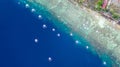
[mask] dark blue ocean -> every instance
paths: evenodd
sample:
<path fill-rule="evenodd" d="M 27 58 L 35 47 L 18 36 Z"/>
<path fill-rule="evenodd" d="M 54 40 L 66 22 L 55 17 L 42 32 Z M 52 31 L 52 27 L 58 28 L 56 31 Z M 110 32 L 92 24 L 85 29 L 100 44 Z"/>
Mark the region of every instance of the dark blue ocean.
<path fill-rule="evenodd" d="M 54 32 L 50 30 L 54 27 L 55 29 L 56 27 L 51 23 L 50 23 L 51 21 L 47 19 L 44 19 L 44 16 L 41 20 L 36 17 L 30 10 L 25 8 L 22 6 L 18 5 L 16 1 L 10 0 L 1 0 L 0 3 L 0 67 L 104 67 L 104 66 L 101 59 L 96 55 L 92 54 L 90 51 L 85 48 L 81 46 L 77 46 L 74 41 L 73 38 L 64 32 L 63 32 L 58 29 Z M 42 28 L 43 23 L 47 25 L 47 28 L 45 29 Z M 55 36 L 58 32 L 62 35 L 59 37 Z M 38 39 L 38 43 L 35 43 L 34 40 L 36 38 Z M 51 57 L 52 61 L 48 61 L 48 58 Z M 84 44 L 83 42 L 82 44 Z"/>

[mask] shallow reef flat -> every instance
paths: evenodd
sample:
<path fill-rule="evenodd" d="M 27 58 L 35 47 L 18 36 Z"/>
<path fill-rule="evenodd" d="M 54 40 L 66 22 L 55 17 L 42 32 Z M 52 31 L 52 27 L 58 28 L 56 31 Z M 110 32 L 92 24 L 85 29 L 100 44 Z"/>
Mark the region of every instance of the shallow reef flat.
<path fill-rule="evenodd" d="M 47 9 L 48 9 L 49 12 L 56 17 L 61 21 L 62 21 L 62 24 L 67 25 L 65 26 L 69 28 L 73 31 L 78 34 L 82 36 L 91 43 L 91 45 L 95 50 L 98 54 L 99 56 L 106 60 L 108 60 L 107 62 L 111 65 L 112 63 L 112 67 L 120 67 L 120 29 L 119 25 L 115 22 L 114 21 L 110 21 L 102 16 L 98 13 L 94 11 L 93 11 L 90 9 L 83 6 L 79 6 L 78 3 L 75 2 L 70 0 L 25 0 L 28 2 L 32 4 L 33 5 L 37 5 L 34 7 L 37 7 L 41 5 Z M 38 10 L 40 9 L 38 8 L 37 8 Z M 112 61 L 109 61 L 110 60 Z"/>

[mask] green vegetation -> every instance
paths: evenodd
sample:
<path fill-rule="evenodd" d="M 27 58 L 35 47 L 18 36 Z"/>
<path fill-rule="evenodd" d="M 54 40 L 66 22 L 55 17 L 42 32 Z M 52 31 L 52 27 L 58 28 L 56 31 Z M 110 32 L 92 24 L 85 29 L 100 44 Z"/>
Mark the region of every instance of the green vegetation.
<path fill-rule="evenodd" d="M 80 4 L 81 4 L 86 0 L 80 0 Z"/>
<path fill-rule="evenodd" d="M 110 11 L 110 12 L 113 18 L 117 20 L 120 18 L 120 15 L 113 10 Z"/>
<path fill-rule="evenodd" d="M 117 7 L 113 4 L 111 4 L 110 7 L 111 7 L 110 10 L 111 15 L 115 20 L 119 20 L 120 18 L 119 8 Z"/>
<path fill-rule="evenodd" d="M 103 13 L 104 14 L 105 13 L 109 15 L 111 17 L 116 20 L 119 20 L 120 18 L 120 12 L 117 11 L 120 11 L 120 9 L 113 4 L 109 4 L 111 5 L 109 7 L 111 8 L 104 8 L 106 9 L 102 8 L 102 7 L 104 0 L 88 0 L 90 1 L 86 0 L 77 0 L 80 4 L 87 7 L 97 11 Z M 87 6 L 86 5 L 87 3 Z"/>
<path fill-rule="evenodd" d="M 95 9 L 99 11 L 102 10 L 102 7 L 101 7 L 103 3 L 103 0 L 98 0 L 97 5 L 96 3 Z"/>
<path fill-rule="evenodd" d="M 111 16 L 115 19 L 118 20 L 120 17 L 117 13 L 115 13 Z"/>

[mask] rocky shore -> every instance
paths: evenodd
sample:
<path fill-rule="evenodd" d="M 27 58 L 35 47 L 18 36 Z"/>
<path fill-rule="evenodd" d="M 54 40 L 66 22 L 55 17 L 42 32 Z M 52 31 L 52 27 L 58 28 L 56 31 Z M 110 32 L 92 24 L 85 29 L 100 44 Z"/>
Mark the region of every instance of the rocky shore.
<path fill-rule="evenodd" d="M 104 17 L 107 19 L 112 20 L 119 24 L 120 24 L 120 0 L 73 0 L 76 2 L 80 5 L 84 6 L 88 8 L 98 12 L 99 13 Z"/>

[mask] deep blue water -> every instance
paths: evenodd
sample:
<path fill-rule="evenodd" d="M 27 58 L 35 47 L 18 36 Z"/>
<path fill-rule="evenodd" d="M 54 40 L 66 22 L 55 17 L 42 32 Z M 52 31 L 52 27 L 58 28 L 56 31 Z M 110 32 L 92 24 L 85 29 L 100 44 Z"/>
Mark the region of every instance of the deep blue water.
<path fill-rule="evenodd" d="M 85 47 L 77 46 L 74 41 L 70 36 L 59 30 L 59 29 L 54 32 L 51 31 L 51 29 L 56 26 L 52 26 L 54 25 L 50 23 L 52 21 L 46 20 L 39 20 L 35 15 L 31 13 L 29 9 L 26 9 L 17 4 L 16 1 L 8 0 L 4 0 L 0 1 L 0 67 L 104 67 L 104 64 L 103 66 L 102 62 L 97 55 L 94 55 L 89 51 L 84 48 Z M 47 25 L 47 29 L 43 30 L 42 25 L 45 24 Z M 39 42 L 37 43 L 34 42 L 35 37 L 39 39 Z M 57 37 L 56 35 L 58 32 L 61 33 L 61 37 Z M 48 61 L 48 57 L 52 57 L 52 61 L 50 62 Z"/>

